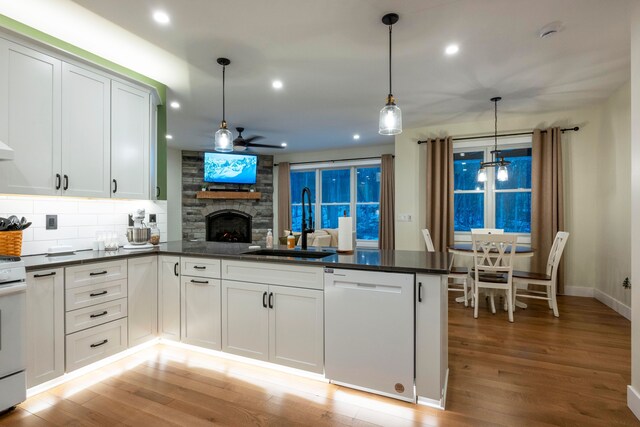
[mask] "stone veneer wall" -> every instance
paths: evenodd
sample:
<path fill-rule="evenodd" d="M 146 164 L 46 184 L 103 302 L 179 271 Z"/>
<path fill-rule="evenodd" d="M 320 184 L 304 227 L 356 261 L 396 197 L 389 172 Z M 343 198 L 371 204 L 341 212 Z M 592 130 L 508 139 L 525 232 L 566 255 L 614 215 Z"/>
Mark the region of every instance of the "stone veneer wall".
<path fill-rule="evenodd" d="M 233 209 L 247 213 L 252 216 L 252 243 L 265 246 L 267 230 L 273 227 L 273 156 L 267 155 L 259 155 L 257 181 L 254 187 L 256 192 L 262 192 L 260 200 L 208 199 L 196 199 L 196 194 L 205 184 L 211 189 L 224 189 L 247 188 L 241 185 L 205 183 L 203 179 L 204 173 L 204 152 L 182 151 L 182 217 L 183 223 L 182 234 L 183 240 L 206 240 L 206 233 L 205 216 L 218 210 Z"/>

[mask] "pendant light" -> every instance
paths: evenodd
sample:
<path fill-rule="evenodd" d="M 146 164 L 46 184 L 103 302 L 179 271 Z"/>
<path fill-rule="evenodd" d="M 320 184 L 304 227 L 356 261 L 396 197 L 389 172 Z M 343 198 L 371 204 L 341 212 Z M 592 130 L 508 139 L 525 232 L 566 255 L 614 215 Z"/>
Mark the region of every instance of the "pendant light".
<path fill-rule="evenodd" d="M 396 135 L 402 133 L 402 121 L 401 110 L 396 104 L 392 92 L 392 26 L 398 21 L 399 17 L 397 13 L 390 13 L 383 16 L 382 21 L 389 29 L 389 93 L 386 100 L 386 105 L 381 109 L 379 119 L 379 134 L 384 135 Z"/>
<path fill-rule="evenodd" d="M 501 152 L 497 147 L 497 140 L 498 136 L 497 131 L 497 103 L 503 98 L 499 97 L 495 97 L 490 99 L 494 104 L 494 117 L 495 121 L 494 130 L 494 150 L 491 151 L 491 161 L 487 162 L 482 162 L 478 171 L 477 177 L 477 181 L 483 183 L 487 181 L 487 168 L 492 167 L 498 167 L 496 178 L 499 181 L 503 182 L 508 180 L 508 171 L 507 166 L 510 162 L 504 160 L 504 156 L 501 156 Z"/>
<path fill-rule="evenodd" d="M 231 131 L 227 128 L 227 124 L 225 118 L 225 67 L 230 64 L 230 60 L 226 58 L 218 58 L 217 63 L 223 66 L 222 93 L 223 94 L 222 99 L 223 109 L 222 120 L 220 124 L 220 127 L 215 134 L 215 151 L 220 152 L 229 152 L 233 151 L 233 136 Z"/>

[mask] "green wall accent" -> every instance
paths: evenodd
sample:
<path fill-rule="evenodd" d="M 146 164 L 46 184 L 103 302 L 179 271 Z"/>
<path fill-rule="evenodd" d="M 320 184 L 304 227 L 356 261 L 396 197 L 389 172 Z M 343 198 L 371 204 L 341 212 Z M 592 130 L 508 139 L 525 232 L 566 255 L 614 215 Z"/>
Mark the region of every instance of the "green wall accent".
<path fill-rule="evenodd" d="M 167 86 L 166 85 L 130 69 L 85 50 L 13 19 L 5 15 L 0 14 L 0 26 L 16 33 L 57 48 L 98 65 L 116 73 L 130 78 L 153 87 L 159 95 L 162 105 L 158 105 L 157 130 L 157 184 L 160 189 L 159 200 L 166 200 L 167 194 L 167 155 L 166 132 L 167 128 L 166 95 Z"/>

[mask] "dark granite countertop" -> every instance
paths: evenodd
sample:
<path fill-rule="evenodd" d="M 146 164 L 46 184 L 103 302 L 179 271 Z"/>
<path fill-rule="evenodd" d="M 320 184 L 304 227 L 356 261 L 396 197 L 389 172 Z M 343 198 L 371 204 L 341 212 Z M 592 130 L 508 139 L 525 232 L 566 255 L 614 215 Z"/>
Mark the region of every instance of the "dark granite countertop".
<path fill-rule="evenodd" d="M 356 249 L 353 254 L 346 255 L 335 253 L 326 257 L 317 259 L 306 259 L 295 257 L 296 250 L 291 250 L 292 257 L 269 256 L 246 253 L 251 250 L 248 244 L 201 242 L 173 241 L 145 250 L 126 250 L 121 248 L 117 251 L 79 251 L 72 255 L 60 256 L 47 256 L 43 255 L 23 256 L 27 271 L 95 262 L 106 261 L 153 254 L 202 257 L 309 265 L 323 266 L 339 268 L 393 272 L 416 273 L 448 274 L 453 258 L 450 253 L 367 249 Z M 323 250 L 335 252 L 335 248 L 309 248 L 314 251 Z M 280 246 L 275 248 L 286 250 L 286 246 Z"/>

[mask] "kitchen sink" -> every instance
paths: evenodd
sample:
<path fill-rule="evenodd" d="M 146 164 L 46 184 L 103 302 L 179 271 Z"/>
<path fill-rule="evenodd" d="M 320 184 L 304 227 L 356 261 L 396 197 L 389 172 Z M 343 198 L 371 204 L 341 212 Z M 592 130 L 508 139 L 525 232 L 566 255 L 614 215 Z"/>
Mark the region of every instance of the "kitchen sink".
<path fill-rule="evenodd" d="M 288 250 L 266 249 L 258 249 L 260 250 L 255 250 L 244 252 L 241 254 L 250 255 L 261 255 L 265 256 L 288 257 L 297 258 L 318 259 L 326 257 L 336 253 L 332 251 L 319 251 L 297 250 Z"/>

